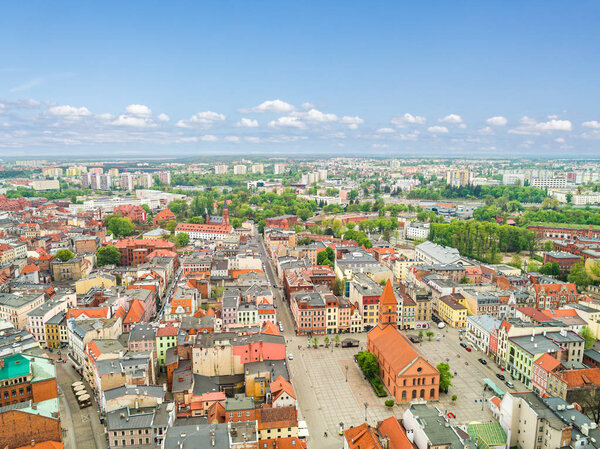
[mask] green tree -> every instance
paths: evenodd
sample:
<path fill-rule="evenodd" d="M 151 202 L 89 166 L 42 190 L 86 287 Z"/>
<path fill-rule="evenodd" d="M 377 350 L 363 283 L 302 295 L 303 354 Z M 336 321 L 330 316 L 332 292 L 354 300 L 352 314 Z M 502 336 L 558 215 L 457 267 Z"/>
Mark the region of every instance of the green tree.
<path fill-rule="evenodd" d="M 166 224 L 165 229 L 172 233 L 174 232 L 176 227 L 177 227 L 177 221 L 173 220 L 171 220 Z"/>
<path fill-rule="evenodd" d="M 443 362 L 438 364 L 436 368 L 439 371 L 440 375 L 439 387 L 440 391 L 447 392 L 449 388 L 452 384 L 451 379 L 455 376 L 450 372 L 450 368 L 448 364 Z"/>
<path fill-rule="evenodd" d="M 418 335 L 421 339 L 422 337 L 423 339 L 424 333 L 423 329 L 420 329 L 418 333 Z"/>
<path fill-rule="evenodd" d="M 336 346 L 338 346 L 340 343 L 341 339 L 339 335 L 340 334 L 335 334 L 334 339 L 333 337 Z"/>
<path fill-rule="evenodd" d="M 544 242 L 543 249 L 546 252 L 550 252 L 554 250 L 553 242 L 549 240 Z"/>
<path fill-rule="evenodd" d="M 318 347 L 318 342 L 319 342 L 317 337 L 315 337 L 317 336 L 313 337 L 312 342 L 313 347 Z"/>
<path fill-rule="evenodd" d="M 585 262 L 579 262 L 571 267 L 570 273 L 567 277 L 568 281 L 577 284 L 578 289 L 583 290 L 587 288 L 587 287 L 594 282 L 588 274 L 586 269 Z"/>
<path fill-rule="evenodd" d="M 580 332 L 579 331 L 579 335 L 585 339 L 585 349 L 588 349 L 592 347 L 596 341 L 597 340 L 591 330 L 588 326 L 583 326 Z"/>
<path fill-rule="evenodd" d="M 185 246 L 189 243 L 190 239 L 189 234 L 185 232 L 182 232 L 178 233 L 176 238 L 177 242 L 177 246 L 182 247 L 180 246 Z"/>
<path fill-rule="evenodd" d="M 54 257 L 59 259 L 63 262 L 65 262 L 71 259 L 76 256 L 69 250 L 67 249 L 62 249 L 58 251 L 57 251 Z"/>
<path fill-rule="evenodd" d="M 113 265 L 118 265 L 121 260 L 121 254 L 117 247 L 111 245 L 107 245 L 98 249 L 96 253 L 98 266 Z"/>
<path fill-rule="evenodd" d="M 516 268 L 517 268 L 521 269 L 523 264 L 522 259 L 518 254 L 514 254 L 511 259 L 511 262 L 508 264 L 510 265 Z"/>
<path fill-rule="evenodd" d="M 431 341 L 431 338 L 436 334 L 433 331 L 429 330 L 426 332 L 426 336 L 427 336 L 429 341 Z"/>
<path fill-rule="evenodd" d="M 379 375 L 379 367 L 377 359 L 373 354 L 367 351 L 362 351 L 357 354 L 357 361 L 362 370 L 366 377 L 370 379 L 374 378 Z"/>
<path fill-rule="evenodd" d="M 334 295 L 339 296 L 343 296 L 344 294 L 345 283 L 342 279 L 338 278 L 337 277 L 334 281 L 332 290 Z"/>
<path fill-rule="evenodd" d="M 327 335 L 324 339 L 324 342 L 326 346 L 329 345 L 330 341 L 329 337 Z"/>
<path fill-rule="evenodd" d="M 132 222 L 130 218 L 126 217 L 122 217 L 118 215 L 113 215 L 106 218 L 104 222 L 107 228 L 107 231 L 115 236 L 127 236 L 131 235 L 135 233 L 135 227 Z"/>

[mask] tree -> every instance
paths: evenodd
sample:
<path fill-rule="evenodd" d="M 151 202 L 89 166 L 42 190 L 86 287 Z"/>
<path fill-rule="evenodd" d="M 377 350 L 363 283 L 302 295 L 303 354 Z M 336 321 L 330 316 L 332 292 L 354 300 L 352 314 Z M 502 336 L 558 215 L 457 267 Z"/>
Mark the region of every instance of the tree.
<path fill-rule="evenodd" d="M 591 330 L 588 326 L 583 326 L 579 334 L 579 335 L 585 339 L 585 349 L 588 349 L 592 347 L 596 341 L 597 340 Z"/>
<path fill-rule="evenodd" d="M 318 338 L 316 336 L 312 339 L 312 343 L 315 348 L 318 347 Z"/>
<path fill-rule="evenodd" d="M 593 282 L 592 278 L 588 275 L 586 268 L 585 262 L 579 262 L 571 267 L 571 271 L 567 278 L 568 281 L 576 284 L 579 290 L 583 290 L 587 288 Z"/>
<path fill-rule="evenodd" d="M 121 260 L 121 253 L 116 247 L 111 245 L 107 245 L 98 249 L 96 253 L 98 266 L 113 265 L 118 265 Z"/>
<path fill-rule="evenodd" d="M 566 196 L 566 202 L 570 204 L 572 202 L 573 194 L 571 193 L 567 193 Z"/>
<path fill-rule="evenodd" d="M 330 342 L 330 340 L 328 336 L 327 335 L 324 339 L 324 342 L 326 346 L 328 346 Z"/>
<path fill-rule="evenodd" d="M 327 247 L 326 249 L 318 252 L 317 255 L 317 265 L 328 265 L 333 268 L 334 264 L 333 260 L 335 259 L 335 255 L 333 250 L 331 247 Z"/>
<path fill-rule="evenodd" d="M 345 283 L 342 279 L 338 278 L 336 278 L 333 284 L 333 288 L 332 290 L 334 295 L 339 296 L 343 296 L 344 294 Z"/>
<path fill-rule="evenodd" d="M 362 351 L 357 354 L 357 361 L 363 372 L 368 379 L 372 379 L 379 375 L 379 367 L 377 359 L 373 354 L 367 351 Z"/>
<path fill-rule="evenodd" d="M 530 260 L 527 264 L 527 272 L 539 272 L 541 266 L 540 264 Z"/>
<path fill-rule="evenodd" d="M 431 341 L 431 338 L 436 334 L 433 331 L 429 330 L 426 332 L 426 336 L 427 336 L 429 341 Z"/>
<path fill-rule="evenodd" d="M 185 246 L 189 243 L 190 239 L 189 234 L 185 232 L 182 232 L 178 233 L 176 238 L 177 242 L 177 246 Z"/>
<path fill-rule="evenodd" d="M 560 266 L 555 262 L 547 262 L 547 263 L 540 267 L 539 272 L 542 274 L 550 276 L 559 276 L 561 272 Z"/>
<path fill-rule="evenodd" d="M 177 222 L 174 220 L 170 220 L 165 227 L 166 229 L 167 230 L 172 233 L 174 232 L 176 227 L 177 227 Z"/>
<path fill-rule="evenodd" d="M 127 236 L 132 235 L 135 231 L 135 227 L 132 222 L 130 218 L 126 217 L 122 217 L 118 215 L 113 215 L 108 217 L 103 221 L 107 228 L 107 231 L 115 236 Z"/>
<path fill-rule="evenodd" d="M 418 337 L 421 338 L 423 338 L 424 334 L 424 333 L 423 329 L 420 329 L 418 333 Z"/>
<path fill-rule="evenodd" d="M 455 393 L 454 395 L 452 395 L 451 399 L 453 400 L 451 401 L 456 401 L 458 397 Z"/>
<path fill-rule="evenodd" d="M 58 251 L 57 251 L 54 257 L 59 259 L 63 262 L 65 262 L 71 259 L 76 256 L 69 250 L 67 249 L 62 249 Z"/>
<path fill-rule="evenodd" d="M 304 209 L 300 209 L 298 213 L 298 217 L 304 222 L 313 215 L 311 210 L 307 208 L 302 208 Z"/>
<path fill-rule="evenodd" d="M 390 408 L 394 406 L 394 402 L 395 403 L 393 399 L 390 399 L 385 401 L 385 405 L 386 407 L 390 407 Z"/>
<path fill-rule="evenodd" d="M 439 390 L 447 393 L 450 386 L 452 386 L 451 379 L 455 376 L 450 372 L 450 368 L 448 364 L 442 362 L 436 367 L 440 374 L 440 379 L 439 386 Z"/>
<path fill-rule="evenodd" d="M 543 249 L 545 252 L 549 252 L 553 251 L 554 248 L 553 243 L 551 240 L 548 240 L 544 242 Z"/>
<path fill-rule="evenodd" d="M 510 265 L 516 268 L 517 268 L 521 269 L 523 265 L 522 260 L 522 259 L 518 254 L 514 254 L 511 259 L 511 262 L 508 264 Z"/>
<path fill-rule="evenodd" d="M 341 339 L 339 335 L 340 334 L 335 334 L 334 339 L 333 337 L 336 346 L 338 346 L 340 343 Z"/>

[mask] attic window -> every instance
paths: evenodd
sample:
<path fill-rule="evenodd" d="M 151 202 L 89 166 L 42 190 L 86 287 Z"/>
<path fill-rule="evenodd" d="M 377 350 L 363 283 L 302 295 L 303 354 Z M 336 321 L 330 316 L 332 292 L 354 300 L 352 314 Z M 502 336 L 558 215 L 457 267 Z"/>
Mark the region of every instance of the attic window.
<path fill-rule="evenodd" d="M 421 372 L 422 371 L 422 367 L 418 367 L 417 370 L 417 372 Z"/>

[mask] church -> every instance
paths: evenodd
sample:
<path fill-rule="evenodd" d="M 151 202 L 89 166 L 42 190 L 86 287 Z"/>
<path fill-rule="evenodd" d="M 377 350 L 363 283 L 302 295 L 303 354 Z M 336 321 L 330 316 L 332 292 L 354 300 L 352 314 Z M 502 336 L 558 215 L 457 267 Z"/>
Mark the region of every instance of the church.
<path fill-rule="evenodd" d="M 379 311 L 378 324 L 367 334 L 367 350 L 375 355 L 379 363 L 381 379 L 390 393 L 394 396 L 396 402 L 408 402 L 415 399 L 435 400 L 439 399 L 439 383 L 440 375 L 437 369 L 424 358 L 413 344 L 397 327 L 397 302 L 391 282 L 388 280 L 379 301 Z"/>

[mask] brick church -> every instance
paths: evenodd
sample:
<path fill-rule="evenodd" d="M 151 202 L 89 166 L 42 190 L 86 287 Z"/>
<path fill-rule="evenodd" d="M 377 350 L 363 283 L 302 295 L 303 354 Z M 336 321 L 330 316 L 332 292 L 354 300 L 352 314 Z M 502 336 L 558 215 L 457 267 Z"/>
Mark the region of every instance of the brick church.
<path fill-rule="evenodd" d="M 376 356 L 379 364 L 381 379 L 390 393 L 394 396 L 396 402 L 408 402 L 415 399 L 435 400 L 439 399 L 439 381 L 440 375 L 436 368 L 427 361 L 405 335 L 397 327 L 397 303 L 391 283 L 389 279 L 380 298 L 378 324 L 367 335 L 367 350 Z"/>

